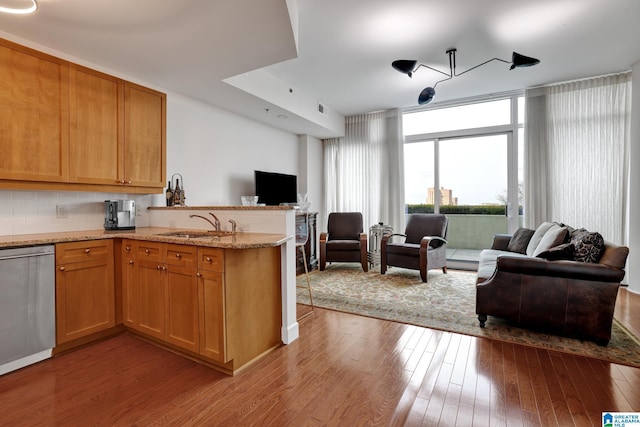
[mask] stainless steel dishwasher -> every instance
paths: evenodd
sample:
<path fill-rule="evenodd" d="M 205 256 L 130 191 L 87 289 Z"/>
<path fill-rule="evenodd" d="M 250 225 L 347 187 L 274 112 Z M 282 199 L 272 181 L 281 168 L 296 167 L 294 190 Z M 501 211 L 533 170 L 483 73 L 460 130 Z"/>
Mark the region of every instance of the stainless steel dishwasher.
<path fill-rule="evenodd" d="M 0 249 L 0 375 L 51 357 L 51 352 L 55 344 L 55 261 L 54 256 L 55 250 L 53 245 Z"/>

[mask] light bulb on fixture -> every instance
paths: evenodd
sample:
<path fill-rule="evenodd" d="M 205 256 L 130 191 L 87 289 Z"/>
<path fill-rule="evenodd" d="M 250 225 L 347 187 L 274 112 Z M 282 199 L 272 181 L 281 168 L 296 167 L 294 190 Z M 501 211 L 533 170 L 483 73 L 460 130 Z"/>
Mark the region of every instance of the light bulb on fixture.
<path fill-rule="evenodd" d="M 36 11 L 38 7 L 36 0 L 30 0 L 32 4 L 28 7 L 22 8 L 8 7 L 4 6 L 0 6 L 0 12 L 8 13 L 13 14 L 28 14 L 32 13 Z"/>

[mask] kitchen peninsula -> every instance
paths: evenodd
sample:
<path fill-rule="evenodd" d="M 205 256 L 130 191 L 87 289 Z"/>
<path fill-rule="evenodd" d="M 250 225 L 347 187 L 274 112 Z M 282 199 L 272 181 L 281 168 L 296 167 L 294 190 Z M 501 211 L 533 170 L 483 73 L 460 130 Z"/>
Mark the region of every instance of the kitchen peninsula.
<path fill-rule="evenodd" d="M 55 354 L 126 329 L 141 337 L 230 374 L 235 374 L 272 349 L 297 339 L 297 323 L 295 319 L 295 269 L 294 212 L 292 208 L 259 209 L 207 207 L 184 208 L 150 208 L 146 214 L 149 225 L 132 231 L 116 231 L 94 230 L 7 236 L 0 237 L 0 247 L 56 244 L 56 306 L 57 330 Z M 237 233 L 221 229 L 215 234 L 208 223 L 188 216 L 202 209 L 213 213 L 230 229 L 229 214 L 237 221 Z M 276 229 L 283 232 L 264 232 Z"/>

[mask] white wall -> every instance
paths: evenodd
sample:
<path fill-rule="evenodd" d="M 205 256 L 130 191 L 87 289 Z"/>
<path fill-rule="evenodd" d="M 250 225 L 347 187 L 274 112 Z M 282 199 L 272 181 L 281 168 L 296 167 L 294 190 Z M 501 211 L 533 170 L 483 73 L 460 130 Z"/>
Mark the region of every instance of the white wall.
<path fill-rule="evenodd" d="M 299 145 L 297 136 L 175 93 L 167 92 L 167 180 L 175 173 L 180 173 L 183 177 L 187 205 L 196 206 L 227 205 L 240 205 L 240 195 L 254 195 L 254 170 L 258 169 L 268 171 L 298 175 L 298 155 Z M 164 203 L 164 196 L 158 196 L 154 198 L 156 206 Z"/>

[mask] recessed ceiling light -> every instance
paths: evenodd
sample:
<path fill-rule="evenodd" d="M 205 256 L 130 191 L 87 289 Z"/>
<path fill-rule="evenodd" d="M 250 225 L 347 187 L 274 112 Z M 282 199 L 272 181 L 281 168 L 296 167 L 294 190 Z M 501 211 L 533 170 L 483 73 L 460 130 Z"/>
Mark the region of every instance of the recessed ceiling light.
<path fill-rule="evenodd" d="M 282 114 L 278 115 L 278 118 L 281 119 L 287 119 L 288 117 L 288 116 L 284 114 Z"/>
<path fill-rule="evenodd" d="M 38 7 L 36 0 L 30 0 L 32 4 L 28 7 L 21 8 L 1 6 L 0 4 L 0 12 L 15 14 L 28 14 L 32 13 L 36 11 Z"/>

